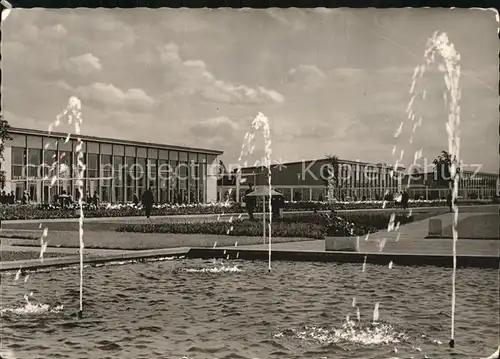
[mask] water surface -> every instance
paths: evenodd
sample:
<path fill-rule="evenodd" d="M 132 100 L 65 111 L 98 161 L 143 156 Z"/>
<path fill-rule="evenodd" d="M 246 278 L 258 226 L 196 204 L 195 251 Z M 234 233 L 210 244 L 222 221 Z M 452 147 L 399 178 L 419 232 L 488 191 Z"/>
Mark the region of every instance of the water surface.
<path fill-rule="evenodd" d="M 2 274 L 1 333 L 4 354 L 9 349 L 20 359 L 47 358 L 204 358 L 411 358 L 477 358 L 490 355 L 498 345 L 498 271 L 460 268 L 457 275 L 456 350 L 451 351 L 447 345 L 450 329 L 451 270 L 431 267 L 384 267 L 367 265 L 364 273 L 361 265 L 276 262 L 272 273 L 267 275 L 267 263 L 231 261 L 216 264 L 212 261 L 190 260 L 171 261 L 85 268 L 84 301 L 85 319 L 77 320 L 73 317 L 78 308 L 79 272 L 75 269 L 30 274 L 27 282 L 21 276 L 16 282 L 14 274 Z M 377 301 L 379 305 L 379 324 L 371 324 Z M 347 315 L 352 323 L 346 326 Z"/>

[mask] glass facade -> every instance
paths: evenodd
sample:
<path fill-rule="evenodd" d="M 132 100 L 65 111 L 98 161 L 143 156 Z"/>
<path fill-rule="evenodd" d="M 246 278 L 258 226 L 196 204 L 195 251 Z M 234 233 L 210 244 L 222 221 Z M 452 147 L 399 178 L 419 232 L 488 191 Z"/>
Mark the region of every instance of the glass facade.
<path fill-rule="evenodd" d="M 97 195 L 102 202 L 121 203 L 139 200 L 146 189 L 151 188 L 156 202 L 161 203 L 182 204 L 206 202 L 206 195 L 207 153 L 170 150 L 130 145 L 123 145 L 93 141 L 84 141 L 80 144 L 77 140 L 21 134 L 13 133 L 13 142 L 5 144 L 11 147 L 11 166 L 8 181 L 18 200 L 28 191 L 32 201 L 47 203 L 53 202 L 55 197 L 64 193 L 78 200 L 78 183 L 79 173 L 77 148 L 83 153 L 82 163 L 86 166 L 83 178 L 83 192 L 85 201 L 91 195 Z"/>

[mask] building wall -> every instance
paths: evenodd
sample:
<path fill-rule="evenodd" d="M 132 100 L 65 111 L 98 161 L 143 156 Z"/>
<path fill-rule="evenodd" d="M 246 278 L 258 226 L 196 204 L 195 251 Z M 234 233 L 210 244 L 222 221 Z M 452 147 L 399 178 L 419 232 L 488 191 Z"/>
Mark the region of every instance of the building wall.
<path fill-rule="evenodd" d="M 332 197 L 340 199 L 361 199 L 365 197 L 369 199 L 383 198 L 384 194 L 397 192 L 401 187 L 402 181 L 390 174 L 394 168 L 386 165 L 365 163 L 343 160 L 339 160 L 338 181 L 329 186 L 325 175 L 329 161 L 324 159 L 313 161 L 304 161 L 272 166 L 271 171 L 271 181 L 273 188 L 281 191 L 287 200 L 325 200 Z M 268 184 L 268 168 L 252 167 L 242 169 L 242 176 L 248 182 L 252 182 L 256 187 Z M 247 187 L 244 183 L 240 189 L 240 195 L 236 196 L 236 186 L 219 186 L 219 200 L 227 197 L 230 190 L 234 200 L 240 199 Z M 402 167 L 397 170 L 402 171 Z"/>
<path fill-rule="evenodd" d="M 470 171 L 464 170 L 459 177 L 458 190 L 458 196 L 466 199 L 475 197 L 480 198 L 491 198 L 495 195 L 496 189 L 496 184 L 499 178 L 498 174 Z M 405 181 L 405 186 L 409 185 L 409 193 L 411 197 L 419 196 L 425 199 L 445 198 L 448 191 L 448 186 L 438 183 L 436 172 L 429 172 L 416 175 L 414 174 L 410 179 L 407 175 Z"/>
<path fill-rule="evenodd" d="M 167 150 L 159 148 L 92 141 L 84 141 L 82 149 L 84 162 L 86 167 L 83 179 L 84 193 L 97 193 L 102 202 L 131 202 L 135 193 L 140 198 L 146 188 L 151 187 L 158 203 L 193 203 L 204 202 L 217 196 L 213 185 L 213 181 L 209 183 L 207 174 L 208 162 L 217 162 L 217 155 L 187 150 Z M 60 194 L 64 191 L 76 199 L 78 195 L 77 184 L 79 168 L 78 163 L 77 140 L 36 135 L 28 135 L 12 133 L 13 140 L 6 142 L 3 167 L 6 172 L 6 191 L 14 191 L 19 200 L 26 189 L 30 192 L 32 200 L 38 202 L 51 202 L 56 194 Z"/>

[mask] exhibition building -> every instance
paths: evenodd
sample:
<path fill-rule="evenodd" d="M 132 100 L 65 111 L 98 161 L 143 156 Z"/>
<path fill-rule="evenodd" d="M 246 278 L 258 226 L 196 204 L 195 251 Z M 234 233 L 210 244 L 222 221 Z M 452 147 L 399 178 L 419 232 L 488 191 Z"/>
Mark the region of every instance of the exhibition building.
<path fill-rule="evenodd" d="M 14 194 L 17 201 L 27 194 L 31 202 L 40 203 L 51 203 L 56 196 L 65 195 L 75 199 L 79 198 L 78 181 L 82 180 L 84 196 L 97 196 L 101 202 L 119 203 L 132 202 L 140 198 L 148 186 L 153 192 L 157 203 L 194 203 L 215 201 L 217 194 L 217 158 L 224 152 L 215 150 L 175 146 L 89 136 L 77 136 L 31 129 L 13 128 L 9 132 L 12 139 L 5 143 L 4 158 L 2 167 L 5 172 L 5 181 L 3 191 Z"/>

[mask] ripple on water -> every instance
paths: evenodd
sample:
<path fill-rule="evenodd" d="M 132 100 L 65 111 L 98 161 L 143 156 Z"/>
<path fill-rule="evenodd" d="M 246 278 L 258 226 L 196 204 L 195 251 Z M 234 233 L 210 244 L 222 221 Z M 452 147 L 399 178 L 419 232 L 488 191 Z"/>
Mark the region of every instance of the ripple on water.
<path fill-rule="evenodd" d="M 227 262 L 223 264 L 206 261 L 174 261 L 88 268 L 84 275 L 94 279 L 84 281 L 84 320 L 75 320 L 74 314 L 78 308 L 78 283 L 67 278 L 73 270 L 30 274 L 30 280 L 25 284 L 2 282 L 2 329 L 4 348 L 15 350 L 18 359 L 38 357 L 51 358 L 149 358 L 154 357 L 177 358 L 274 358 L 355 358 L 424 357 L 439 358 L 450 355 L 446 344 L 449 334 L 450 270 L 429 267 L 415 268 L 389 268 L 368 265 L 365 272 L 360 276 L 361 265 L 310 264 L 278 262 L 269 276 L 265 262 Z M 497 344 L 486 338 L 498 338 L 498 294 L 495 286 L 497 275 L 494 271 L 461 268 L 457 285 L 457 342 L 463 352 L 457 351 L 456 358 L 487 357 Z M 379 306 L 380 323 L 370 322 L 377 301 Z M 354 319 L 359 308 L 361 322 L 346 322 L 346 315 Z M 32 291 L 34 296 L 23 302 L 23 296 Z"/>

